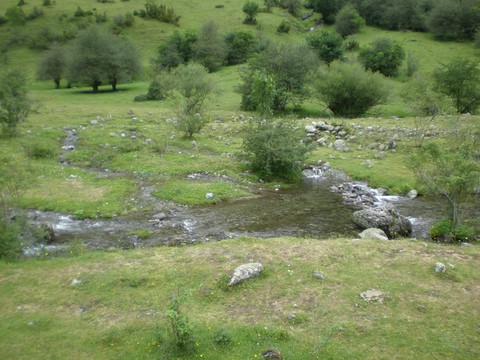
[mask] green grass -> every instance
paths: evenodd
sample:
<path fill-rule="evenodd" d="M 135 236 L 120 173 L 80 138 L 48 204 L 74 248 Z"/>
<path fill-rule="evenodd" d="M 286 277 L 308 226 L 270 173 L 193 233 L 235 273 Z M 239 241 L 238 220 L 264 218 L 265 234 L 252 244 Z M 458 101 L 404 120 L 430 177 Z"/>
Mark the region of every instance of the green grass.
<path fill-rule="evenodd" d="M 174 359 L 225 359 L 261 359 L 261 352 L 276 347 L 289 359 L 367 359 L 372 358 L 429 359 L 433 358 L 474 359 L 480 355 L 478 340 L 478 291 L 480 256 L 478 246 L 466 247 L 446 246 L 403 240 L 389 242 L 338 240 L 242 238 L 184 248 L 160 248 L 107 253 L 86 253 L 77 257 L 26 261 L 13 264 L 0 263 L 0 339 L 3 357 L 19 359 L 50 359 L 74 357 L 78 359 Z M 194 350 L 184 355 L 174 348 L 165 315 L 172 295 L 187 294 L 181 310 L 193 326 Z M 265 267 L 265 275 L 233 288 L 226 287 L 228 276 L 235 267 L 248 261 L 260 261 Z M 365 303 L 359 294 L 370 289 L 378 289 L 387 294 L 384 303 Z M 438 260 L 447 265 L 447 273 L 435 275 L 433 268 Z M 312 279 L 312 271 L 323 272 L 327 277 L 323 280 Z M 71 286 L 72 279 L 81 279 L 80 285 Z M 221 333 L 227 342 L 215 342 Z"/>
<path fill-rule="evenodd" d="M 52 82 L 35 80 L 36 67 L 42 52 L 17 45 L 8 50 L 6 68 L 20 67 L 29 75 L 31 95 L 36 103 L 35 110 L 20 128 L 16 139 L 0 139 L 0 155 L 13 153 L 22 155 L 22 163 L 31 170 L 32 177 L 38 178 L 23 196 L 22 205 L 78 214 L 82 216 L 112 216 L 134 210 L 129 204 L 129 200 L 142 186 L 160 184 L 166 189 L 175 189 L 176 196 L 159 190 L 159 196 L 189 204 L 206 202 L 202 196 L 191 197 L 191 193 L 201 193 L 204 189 L 188 189 L 191 183 L 183 180 L 191 173 L 208 173 L 217 176 L 227 176 L 240 187 L 253 178 L 244 173 L 245 167 L 236 156 L 241 149 L 244 122 L 238 120 L 240 115 L 256 116 L 239 110 L 241 97 L 235 90 L 240 80 L 238 66 L 226 67 L 210 75 L 217 84 L 217 92 L 207 104 L 207 116 L 211 121 L 200 134 L 195 134 L 194 139 L 199 149 L 195 151 L 190 140 L 182 138 L 174 125 L 176 106 L 173 101 L 133 102 L 134 97 L 147 91 L 150 59 L 154 57 L 161 42 L 175 30 L 199 29 L 206 20 L 213 19 L 218 23 L 221 32 L 247 30 L 278 41 L 303 41 L 305 30 L 314 24 L 315 18 L 302 22 L 280 9 L 258 15 L 258 24 L 254 26 L 243 24 L 242 2 L 227 0 L 221 2 L 210 0 L 198 2 L 165 0 L 161 2 L 174 8 L 181 18 L 178 26 L 135 18 L 134 26 L 123 31 L 122 35 L 133 41 L 141 57 L 144 71 L 141 79 L 132 83 L 119 85 L 119 91 L 115 93 L 103 86 L 96 95 L 87 87 L 55 90 Z M 406 166 L 411 142 L 400 143 L 396 154 L 390 151 L 385 159 L 374 159 L 375 153 L 356 149 L 364 140 L 352 144 L 352 152 L 340 154 L 329 149 L 318 148 L 310 155 L 309 162 L 325 159 L 355 178 L 369 181 L 372 185 L 386 188 L 391 192 L 404 192 L 414 186 L 413 176 Z M 450 60 L 458 54 L 475 58 L 480 52 L 469 42 L 459 43 L 435 41 L 430 34 L 407 32 L 391 32 L 365 26 L 354 38 L 363 46 L 378 37 L 390 37 L 399 41 L 420 60 L 420 72 L 431 73 L 435 67 Z M 27 23 L 25 27 L 13 28 L 8 25 L 0 26 L 0 42 L 15 37 L 20 39 L 36 33 L 41 27 L 48 27 L 55 31 L 78 28 L 77 22 L 70 21 L 79 3 L 72 0 L 59 1 L 51 7 L 43 8 L 40 0 L 28 2 L 23 10 L 28 14 L 34 6 L 41 7 L 46 16 Z M 357 120 L 364 124 L 413 127 L 408 107 L 398 95 L 406 79 L 402 69 L 400 76 L 388 80 L 393 92 L 389 103 L 373 110 L 374 119 L 366 118 Z M 106 12 L 109 21 L 101 26 L 111 27 L 113 16 L 143 8 L 144 0 L 117 1 L 105 4 L 92 0 L 80 3 L 82 10 L 96 9 L 97 14 Z M 66 167 L 58 162 L 67 128 L 75 128 L 79 136 L 77 150 L 64 154 L 73 166 Z M 277 116 L 317 117 L 323 115 L 324 107 L 310 98 L 301 110 L 291 109 Z M 283 19 L 292 24 L 292 33 L 278 35 L 275 29 Z M 19 1 L 7 0 L 0 3 L 0 15 Z M 72 186 L 68 179 L 70 175 L 80 176 L 82 185 Z M 222 198 L 230 198 L 237 193 L 230 190 L 221 190 L 229 194 Z M 388 116 L 402 116 L 402 121 L 391 121 Z M 373 159 L 373 167 L 364 166 L 364 162 Z M 102 173 L 107 168 L 112 176 Z M 64 198 L 55 188 L 65 192 Z M 240 190 L 239 196 L 246 195 Z"/>

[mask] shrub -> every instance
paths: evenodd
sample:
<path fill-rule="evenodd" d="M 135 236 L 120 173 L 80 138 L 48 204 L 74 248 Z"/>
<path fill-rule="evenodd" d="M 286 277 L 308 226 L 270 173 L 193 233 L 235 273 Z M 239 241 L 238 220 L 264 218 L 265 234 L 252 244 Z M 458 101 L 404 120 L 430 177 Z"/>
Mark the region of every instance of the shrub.
<path fill-rule="evenodd" d="M 169 321 L 170 329 L 172 332 L 174 343 L 177 348 L 182 351 L 188 351 L 192 349 L 194 344 L 193 329 L 187 317 L 185 317 L 181 311 L 181 304 L 184 298 L 174 297 L 171 301 L 168 309 L 165 315 Z"/>
<path fill-rule="evenodd" d="M 478 66 L 478 62 L 469 59 L 457 58 L 451 62 L 440 67 L 434 72 L 434 81 L 439 92 L 449 97 L 453 100 L 458 113 L 462 114 L 475 111 L 480 105 L 480 70 Z"/>
<path fill-rule="evenodd" d="M 256 19 L 255 17 L 258 13 L 260 9 L 259 5 L 255 1 L 249 0 L 244 5 L 242 9 L 246 16 L 243 22 L 243 23 L 248 24 L 256 24 Z"/>
<path fill-rule="evenodd" d="M 302 4 L 301 0 L 282 0 L 281 2 L 281 6 L 286 9 L 290 14 L 295 16 L 302 6 Z"/>
<path fill-rule="evenodd" d="M 480 48 L 480 29 L 478 29 L 475 35 L 474 41 L 474 45 L 478 48 Z"/>
<path fill-rule="evenodd" d="M 375 72 L 379 72 L 386 76 L 393 76 L 397 74 L 399 68 L 405 57 L 405 52 L 402 46 L 398 42 L 385 38 L 381 38 L 374 41 L 367 47 L 361 49 L 359 55 L 359 60 L 364 64 L 365 68 Z"/>
<path fill-rule="evenodd" d="M 245 63 L 248 59 L 253 53 L 257 44 L 257 40 L 250 32 L 242 31 L 238 31 L 227 34 L 225 38 L 225 42 L 227 46 L 227 50 L 226 61 L 228 65 L 234 65 L 238 64 Z"/>
<path fill-rule="evenodd" d="M 365 20 L 360 16 L 358 12 L 353 6 L 349 4 L 343 7 L 339 12 L 336 17 L 335 24 L 335 31 L 343 37 L 357 33 L 361 27 L 365 25 Z"/>
<path fill-rule="evenodd" d="M 354 51 L 358 50 L 359 46 L 360 46 L 358 42 L 359 41 L 357 41 L 353 39 L 347 39 L 344 43 L 344 49 L 347 51 Z"/>
<path fill-rule="evenodd" d="M 303 134 L 292 120 L 281 119 L 283 120 L 274 120 L 252 121 L 247 130 L 243 142 L 243 152 L 244 156 L 249 162 L 249 168 L 263 179 L 268 181 L 276 179 L 282 179 L 288 181 L 296 181 L 300 179 L 303 163 L 309 150 L 308 146 L 303 141 Z"/>
<path fill-rule="evenodd" d="M 307 42 L 311 48 L 315 51 L 320 59 L 329 64 L 333 61 L 342 57 L 343 55 L 343 40 L 341 36 L 333 32 L 327 31 L 321 31 L 323 32 L 312 34 L 307 37 Z"/>
<path fill-rule="evenodd" d="M 407 77 L 411 77 L 418 71 L 419 65 L 419 59 L 411 53 L 409 52 L 407 53 L 406 62 L 407 62 L 406 73 Z"/>
<path fill-rule="evenodd" d="M 192 115 L 180 113 L 179 112 L 177 122 L 177 129 L 182 132 L 185 138 L 191 138 L 195 133 L 199 133 L 208 122 L 208 119 L 204 117 L 200 114 L 196 113 Z"/>
<path fill-rule="evenodd" d="M 445 40 L 452 40 L 465 38 L 472 39 L 480 21 L 480 12 L 478 9 L 478 3 L 474 0 L 459 1 L 451 0 L 442 0 L 433 8 L 428 17 L 428 28 L 438 39 Z"/>
<path fill-rule="evenodd" d="M 386 101 L 388 89 L 381 75 L 375 74 L 362 68 L 359 64 L 334 62 L 330 67 L 321 73 L 314 85 L 320 100 L 324 102 L 335 115 L 347 117 L 356 117 L 366 113 L 372 107 L 380 104 Z"/>
<path fill-rule="evenodd" d="M 287 21 L 283 20 L 277 28 L 277 32 L 280 33 L 289 33 L 289 32 L 291 28 L 290 24 Z"/>
<path fill-rule="evenodd" d="M 429 232 L 432 240 L 440 242 L 452 242 L 459 241 L 457 242 L 473 240 L 474 236 L 474 232 L 473 229 L 465 225 L 460 225 L 454 226 L 451 220 L 446 219 L 436 223 L 432 226 Z"/>
<path fill-rule="evenodd" d="M 192 46 L 193 52 L 193 59 L 197 62 L 201 64 L 211 72 L 217 71 L 223 64 L 227 54 L 227 47 L 219 32 L 217 24 L 211 21 L 203 25 L 196 41 Z"/>
<path fill-rule="evenodd" d="M 17 260 L 20 256 L 22 252 L 22 245 L 20 239 L 20 234 L 21 228 L 16 222 L 6 219 L 0 219 L 0 258 L 8 261 L 12 261 Z"/>
<path fill-rule="evenodd" d="M 34 159 L 43 159 L 52 158 L 55 156 L 56 152 L 55 148 L 48 144 L 43 143 L 39 142 L 31 142 L 26 145 L 25 150 L 27 154 L 28 157 Z"/>
<path fill-rule="evenodd" d="M 26 16 L 22 9 L 23 8 L 21 8 L 17 6 L 13 6 L 6 9 L 5 13 L 5 17 L 11 25 L 18 26 L 25 25 L 26 21 Z"/>
<path fill-rule="evenodd" d="M 180 16 L 178 16 L 173 8 L 165 6 L 166 5 L 156 3 L 152 0 L 148 0 L 145 4 L 145 10 L 140 10 L 139 16 L 143 18 L 157 20 L 161 22 L 170 23 L 176 25 L 180 21 Z"/>
<path fill-rule="evenodd" d="M 27 20 L 33 20 L 40 17 L 44 16 L 44 14 L 43 10 L 38 8 L 35 5 L 31 12 L 26 17 Z"/>
<path fill-rule="evenodd" d="M 265 51 L 250 60 L 248 70 L 242 74 L 243 83 L 236 89 L 242 96 L 241 108 L 245 110 L 257 110 L 255 102 L 252 102 L 252 88 L 257 71 L 260 71 L 271 76 L 275 83 L 273 110 L 284 110 L 287 104 L 292 104 L 295 106 L 299 106 L 308 93 L 306 86 L 307 81 L 312 70 L 318 64 L 318 60 L 314 53 L 307 46 L 300 44 L 277 44 L 268 46 Z"/>
<path fill-rule="evenodd" d="M 43 0 L 42 5 L 43 6 L 47 7 L 52 5 L 52 4 L 51 0 Z"/>
<path fill-rule="evenodd" d="M 158 69 L 171 69 L 176 67 L 181 64 L 184 64 L 191 60 L 193 53 L 193 46 L 197 40 L 197 34 L 193 32 L 186 32 L 182 34 L 178 31 L 174 31 L 159 48 L 158 55 L 154 62 Z"/>

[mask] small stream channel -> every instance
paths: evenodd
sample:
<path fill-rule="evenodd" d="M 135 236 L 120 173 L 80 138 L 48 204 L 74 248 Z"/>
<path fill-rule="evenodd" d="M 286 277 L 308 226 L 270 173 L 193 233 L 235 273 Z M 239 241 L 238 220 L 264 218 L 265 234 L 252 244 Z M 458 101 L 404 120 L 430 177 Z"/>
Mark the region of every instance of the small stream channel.
<path fill-rule="evenodd" d="M 278 237 L 283 236 L 325 238 L 339 236 L 356 237 L 360 231 L 352 221 L 352 213 L 359 208 L 345 205 L 341 195 L 330 190 L 331 186 L 347 180 L 341 173 L 334 172 L 332 176 L 307 178 L 294 188 L 263 191 L 258 197 L 225 202 L 214 205 L 198 207 L 178 207 L 167 212 L 166 218 L 160 221 L 151 220 L 154 213 L 144 213 L 111 219 L 79 220 L 69 215 L 31 210 L 28 215 L 30 222 L 35 225 L 46 224 L 54 229 L 56 240 L 55 244 L 48 247 L 49 251 L 54 251 L 73 241 L 81 242 L 91 249 L 128 248 L 144 246 L 190 244 L 198 242 L 211 241 L 248 235 L 259 237 Z M 400 213 L 410 218 L 413 224 L 414 237 L 426 237 L 428 226 L 436 219 L 440 218 L 441 212 L 435 204 L 421 199 L 412 200 L 403 197 L 389 196 L 378 196 L 379 202 L 392 202 Z M 26 255 L 32 255 L 40 249 L 39 245 L 26 249 Z M 146 237 L 138 236 L 139 229 L 150 234 Z"/>

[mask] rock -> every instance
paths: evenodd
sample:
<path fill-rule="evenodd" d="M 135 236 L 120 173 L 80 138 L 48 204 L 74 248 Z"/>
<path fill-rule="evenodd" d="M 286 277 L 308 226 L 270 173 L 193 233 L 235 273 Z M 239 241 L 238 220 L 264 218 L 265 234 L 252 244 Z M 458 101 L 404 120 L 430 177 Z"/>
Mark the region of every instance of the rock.
<path fill-rule="evenodd" d="M 249 279 L 253 277 L 257 277 L 264 269 L 262 263 L 250 263 L 241 265 L 234 270 L 232 277 L 228 285 L 231 286 L 235 285 L 241 282 Z"/>
<path fill-rule="evenodd" d="M 277 349 L 270 349 L 263 352 L 262 353 L 262 357 L 265 359 L 278 360 L 282 360 L 283 358 L 279 350 Z"/>
<path fill-rule="evenodd" d="M 386 157 L 387 155 L 385 151 L 380 151 L 376 153 L 375 156 L 376 159 L 381 159 Z"/>
<path fill-rule="evenodd" d="M 434 269 L 435 273 L 437 273 L 442 272 L 442 273 L 446 272 L 446 266 L 442 263 L 441 262 L 437 262 Z"/>
<path fill-rule="evenodd" d="M 382 240 L 389 240 L 387 236 L 383 230 L 376 228 L 368 228 L 358 235 L 363 239 Z"/>
<path fill-rule="evenodd" d="M 316 129 L 315 126 L 311 125 L 306 125 L 305 127 L 305 131 L 309 134 L 314 134 L 316 133 Z"/>
<path fill-rule="evenodd" d="M 315 279 L 322 280 L 326 278 L 326 275 L 322 273 L 314 271 L 312 274 L 312 277 Z"/>
<path fill-rule="evenodd" d="M 333 148 L 336 150 L 343 151 L 348 151 L 347 146 L 345 141 L 341 139 L 337 139 L 333 144 Z"/>
<path fill-rule="evenodd" d="M 72 280 L 70 286 L 77 286 L 81 285 L 83 281 L 80 279 L 76 278 Z"/>
<path fill-rule="evenodd" d="M 413 189 L 409 191 L 406 196 L 410 199 L 414 199 L 418 196 L 418 192 L 414 189 Z"/>
<path fill-rule="evenodd" d="M 210 199 L 214 197 L 214 194 L 212 193 L 208 193 L 204 196 L 208 199 Z"/>
<path fill-rule="evenodd" d="M 152 216 L 152 219 L 158 221 L 162 221 L 166 219 L 167 217 L 167 215 L 165 213 L 161 212 L 162 213 L 158 213 Z"/>
<path fill-rule="evenodd" d="M 389 238 L 394 238 L 398 236 L 410 237 L 412 232 L 412 224 L 408 219 L 397 212 L 391 204 L 387 204 L 376 207 L 357 211 L 353 213 L 353 222 L 363 229 L 376 228 L 383 230 L 388 237 Z"/>
<path fill-rule="evenodd" d="M 360 295 L 364 301 L 369 302 L 376 302 L 383 303 L 385 297 L 385 293 L 380 290 L 372 289 L 361 293 Z"/>

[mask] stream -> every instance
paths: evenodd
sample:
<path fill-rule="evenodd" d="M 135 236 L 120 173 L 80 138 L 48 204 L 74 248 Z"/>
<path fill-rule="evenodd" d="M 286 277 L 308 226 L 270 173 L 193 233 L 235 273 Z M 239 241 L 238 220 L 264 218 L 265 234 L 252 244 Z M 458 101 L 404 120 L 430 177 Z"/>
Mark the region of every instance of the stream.
<path fill-rule="evenodd" d="M 52 251 L 65 249 L 70 242 L 75 241 L 83 243 L 87 248 L 96 249 L 120 248 L 126 249 L 144 246 L 192 244 L 199 242 L 212 241 L 243 236 L 252 236 L 265 238 L 286 236 L 299 237 L 310 237 L 322 239 L 341 236 L 356 237 L 360 231 L 352 221 L 352 213 L 360 208 L 345 205 L 341 194 L 330 191 L 331 186 L 346 180 L 341 174 L 335 172 L 333 176 L 305 178 L 297 187 L 289 189 L 263 190 L 257 197 L 224 202 L 215 205 L 191 207 L 178 206 L 166 212 L 164 220 L 154 220 L 154 213 L 139 213 L 129 216 L 106 219 L 93 219 L 79 220 L 69 215 L 31 210 L 28 214 L 29 221 L 34 225 L 46 224 L 54 230 L 56 240 L 54 244 L 31 246 L 24 251 L 26 255 L 33 255 L 41 249 Z M 428 227 L 442 215 L 441 210 L 433 202 L 420 199 L 413 200 L 397 196 L 378 196 L 378 201 L 393 203 L 400 213 L 408 217 L 413 225 L 413 237 L 421 238 L 428 237 Z M 141 232 L 147 236 L 140 236 Z"/>

